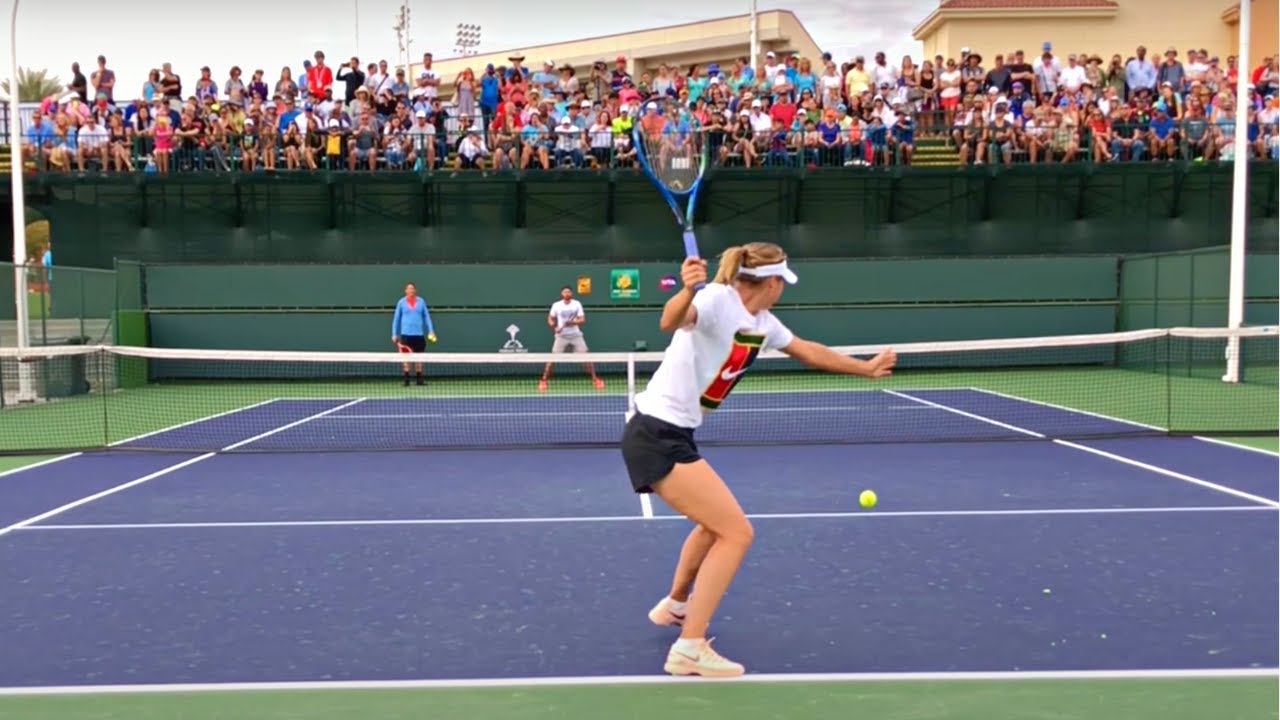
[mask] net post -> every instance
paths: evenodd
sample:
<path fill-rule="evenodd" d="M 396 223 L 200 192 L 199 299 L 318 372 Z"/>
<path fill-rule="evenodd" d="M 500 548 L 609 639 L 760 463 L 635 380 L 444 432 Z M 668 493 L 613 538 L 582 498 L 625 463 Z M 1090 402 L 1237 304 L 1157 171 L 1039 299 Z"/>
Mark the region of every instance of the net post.
<path fill-rule="evenodd" d="M 1244 311 L 1245 257 L 1247 210 L 1248 152 L 1247 122 L 1236 122 L 1234 144 L 1229 269 L 1228 310 L 1228 328 L 1234 330 L 1243 326 Z M 1237 67 L 1248 68 L 1250 59 L 1251 0 L 1244 0 L 1239 4 L 1238 40 L 1239 46 Z M 1222 381 L 1237 384 L 1240 380 L 1240 336 L 1228 336 L 1225 356 L 1226 368 Z M 1249 95 L 1249 76 L 1240 72 L 1237 89 L 1237 102 L 1242 106 L 1247 106 Z"/>
<path fill-rule="evenodd" d="M 627 384 L 627 409 L 625 417 L 628 422 L 635 413 L 635 353 L 628 353 L 626 366 Z"/>

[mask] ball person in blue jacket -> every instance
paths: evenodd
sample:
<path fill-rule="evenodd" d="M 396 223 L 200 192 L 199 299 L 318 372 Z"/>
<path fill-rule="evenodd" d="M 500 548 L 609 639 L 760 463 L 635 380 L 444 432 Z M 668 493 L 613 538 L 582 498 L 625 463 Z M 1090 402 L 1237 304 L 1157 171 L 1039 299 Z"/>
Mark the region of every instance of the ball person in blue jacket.
<path fill-rule="evenodd" d="M 405 288 L 405 294 L 397 303 L 392 323 L 392 341 L 401 352 L 424 353 L 427 342 L 435 343 L 437 340 L 426 299 L 419 297 L 415 283 L 408 283 Z M 403 385 L 408 386 L 410 382 L 411 363 L 403 363 Z M 424 385 L 423 364 L 416 363 L 416 385 Z"/>

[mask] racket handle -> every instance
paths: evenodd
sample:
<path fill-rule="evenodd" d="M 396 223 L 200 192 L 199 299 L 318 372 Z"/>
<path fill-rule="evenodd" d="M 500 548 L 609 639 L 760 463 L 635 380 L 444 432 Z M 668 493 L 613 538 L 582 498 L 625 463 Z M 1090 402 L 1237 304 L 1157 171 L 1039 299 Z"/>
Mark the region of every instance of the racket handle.
<path fill-rule="evenodd" d="M 686 258 L 693 257 L 700 257 L 699 251 L 695 234 L 691 230 L 683 232 L 683 240 L 686 254 Z M 699 283 L 694 286 L 695 291 L 699 291 L 705 287 L 705 283 Z"/>

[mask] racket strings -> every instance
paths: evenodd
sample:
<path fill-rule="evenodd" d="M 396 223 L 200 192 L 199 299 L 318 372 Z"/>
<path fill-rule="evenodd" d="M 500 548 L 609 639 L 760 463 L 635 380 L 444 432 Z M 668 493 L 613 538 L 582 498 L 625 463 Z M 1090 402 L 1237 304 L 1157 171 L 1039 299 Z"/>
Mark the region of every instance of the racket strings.
<path fill-rule="evenodd" d="M 657 181 L 668 190 L 680 193 L 689 191 L 703 173 L 703 133 L 696 131 L 681 131 L 668 127 L 659 132 L 643 134 L 641 140 L 648 166 Z"/>

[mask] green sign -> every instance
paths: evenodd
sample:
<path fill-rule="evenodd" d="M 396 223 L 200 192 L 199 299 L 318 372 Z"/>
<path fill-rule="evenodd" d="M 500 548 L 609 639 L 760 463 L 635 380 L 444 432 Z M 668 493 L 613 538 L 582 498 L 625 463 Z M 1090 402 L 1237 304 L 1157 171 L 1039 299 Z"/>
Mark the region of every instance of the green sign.
<path fill-rule="evenodd" d="M 616 300 L 634 301 L 639 299 L 640 289 L 639 269 L 612 269 L 610 279 L 610 300 Z"/>

